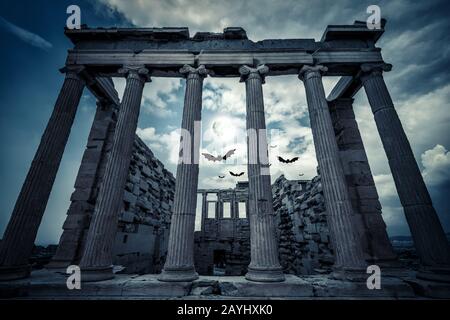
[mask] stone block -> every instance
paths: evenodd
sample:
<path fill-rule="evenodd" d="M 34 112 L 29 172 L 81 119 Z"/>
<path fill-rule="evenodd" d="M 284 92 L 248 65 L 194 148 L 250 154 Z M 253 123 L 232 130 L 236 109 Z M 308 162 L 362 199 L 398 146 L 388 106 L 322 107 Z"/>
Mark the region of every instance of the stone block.
<path fill-rule="evenodd" d="M 123 201 L 131 204 L 135 204 L 137 199 L 136 195 L 133 194 L 125 190 L 124 192 Z"/>
<path fill-rule="evenodd" d="M 356 189 L 356 193 L 359 199 L 378 199 L 378 194 L 375 185 L 371 186 L 358 186 L 354 189 Z"/>
<path fill-rule="evenodd" d="M 127 211 L 125 211 L 121 213 L 120 220 L 126 222 L 133 222 L 135 217 L 135 213 Z"/>
<path fill-rule="evenodd" d="M 88 218 L 86 214 L 70 214 L 72 215 L 68 215 L 63 225 L 63 229 L 83 229 L 87 227 L 88 219 Z"/>

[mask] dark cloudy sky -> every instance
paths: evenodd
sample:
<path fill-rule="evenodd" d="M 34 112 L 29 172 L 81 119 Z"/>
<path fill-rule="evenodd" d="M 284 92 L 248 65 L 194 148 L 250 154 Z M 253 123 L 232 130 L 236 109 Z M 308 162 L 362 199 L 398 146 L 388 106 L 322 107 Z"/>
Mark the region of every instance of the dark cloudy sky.
<path fill-rule="evenodd" d="M 269 0 L 233 1 L 185 1 L 181 0 L 141 1 L 109 0 L 87 1 L 31 1 L 17 0 L 0 2 L 0 149 L 0 233 L 3 233 L 31 161 L 51 112 L 63 79 L 57 70 L 64 64 L 66 51 L 72 45 L 63 34 L 67 5 L 76 4 L 81 8 L 82 22 L 92 26 L 138 26 L 142 27 L 189 26 L 191 36 L 198 31 L 220 32 L 226 26 L 243 26 L 251 40 L 275 38 L 312 38 L 319 39 L 328 24 L 350 24 L 355 20 L 367 19 L 366 7 L 371 4 L 379 4 L 382 14 L 388 21 L 385 33 L 379 43 L 385 60 L 394 65 L 393 71 L 384 76 L 441 220 L 446 231 L 450 231 L 450 134 L 449 130 L 450 64 L 449 39 L 450 21 L 448 17 L 450 5 L 448 1 L 320 1 Z M 293 166 L 283 166 L 274 161 L 271 171 L 273 180 L 284 172 L 287 178 L 296 179 L 299 173 L 305 173 L 304 178 L 312 178 L 315 174 L 316 163 L 303 86 L 295 76 L 269 77 L 264 88 L 267 121 L 277 152 L 286 156 L 299 156 L 300 160 Z M 137 132 L 167 167 L 174 173 L 177 151 L 177 129 L 180 124 L 184 85 L 179 79 L 155 79 L 145 87 L 140 119 Z M 243 84 L 236 79 L 209 79 L 205 79 L 202 150 L 218 154 L 226 147 L 238 147 L 238 160 L 245 157 L 245 145 L 240 133 L 245 127 L 245 94 Z M 95 110 L 95 100 L 86 89 L 82 98 L 74 125 L 38 236 L 37 242 L 43 244 L 54 243 L 58 241 L 81 158 Z M 364 91 L 356 96 L 355 111 L 383 207 L 383 213 L 390 235 L 405 235 L 409 233 L 388 166 Z M 224 165 L 211 165 L 201 162 L 200 187 L 218 187 L 217 175 L 232 169 L 246 168 L 241 161 Z M 324 83 L 327 93 L 336 82 L 336 78 L 325 78 Z M 221 182 L 220 187 L 232 187 L 236 181 L 228 178 Z M 114 79 L 119 93 L 123 93 L 124 83 L 123 79 Z"/>

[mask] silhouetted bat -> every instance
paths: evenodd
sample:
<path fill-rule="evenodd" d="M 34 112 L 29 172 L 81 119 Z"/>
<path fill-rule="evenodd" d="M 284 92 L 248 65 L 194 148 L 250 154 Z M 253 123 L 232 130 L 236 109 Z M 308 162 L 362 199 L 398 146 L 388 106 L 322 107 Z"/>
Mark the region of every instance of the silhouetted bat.
<path fill-rule="evenodd" d="M 235 153 L 236 149 L 231 149 L 233 150 L 229 150 L 224 156 L 218 155 L 219 156 L 214 156 L 208 153 L 202 153 L 202 155 L 204 155 L 207 160 L 215 162 L 216 161 L 220 161 L 225 160 Z"/>
<path fill-rule="evenodd" d="M 283 163 L 292 163 L 298 160 L 299 158 L 300 157 L 295 157 L 291 159 L 283 159 L 282 157 L 278 156 L 278 160 Z"/>
<path fill-rule="evenodd" d="M 305 174 L 302 173 L 300 174 L 299 175 L 299 176 L 303 176 Z"/>
<path fill-rule="evenodd" d="M 230 171 L 229 172 L 231 175 L 236 177 L 241 176 L 245 173 L 244 172 L 240 172 L 239 174 L 234 173 Z"/>
<path fill-rule="evenodd" d="M 276 148 L 278 146 L 276 145 L 272 146 L 271 144 L 270 147 L 271 148 Z"/>
<path fill-rule="evenodd" d="M 224 176 L 219 175 L 218 177 L 222 179 L 226 177 Z"/>

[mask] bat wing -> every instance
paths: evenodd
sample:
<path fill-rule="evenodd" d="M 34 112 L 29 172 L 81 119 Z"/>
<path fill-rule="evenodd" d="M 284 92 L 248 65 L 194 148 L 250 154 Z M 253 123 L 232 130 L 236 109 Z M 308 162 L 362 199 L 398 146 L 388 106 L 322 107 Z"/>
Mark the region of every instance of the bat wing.
<path fill-rule="evenodd" d="M 231 171 L 228 172 L 233 176 L 238 177 L 243 175 L 244 173 L 245 172 L 235 173 L 234 173 Z"/>
<path fill-rule="evenodd" d="M 235 153 L 236 149 L 231 149 L 233 150 L 229 150 L 222 158 L 224 160 L 225 160 Z"/>
<path fill-rule="evenodd" d="M 293 158 L 289 160 L 288 159 L 288 163 L 292 163 L 298 160 L 299 158 L 300 157 L 295 157 Z"/>
<path fill-rule="evenodd" d="M 279 156 L 277 157 L 279 161 L 283 163 L 287 163 L 287 160 L 283 159 L 283 158 Z"/>
<path fill-rule="evenodd" d="M 213 162 L 217 161 L 217 158 L 214 156 L 210 154 L 206 153 L 202 153 L 202 156 L 203 154 L 205 158 L 210 161 L 215 161 Z"/>

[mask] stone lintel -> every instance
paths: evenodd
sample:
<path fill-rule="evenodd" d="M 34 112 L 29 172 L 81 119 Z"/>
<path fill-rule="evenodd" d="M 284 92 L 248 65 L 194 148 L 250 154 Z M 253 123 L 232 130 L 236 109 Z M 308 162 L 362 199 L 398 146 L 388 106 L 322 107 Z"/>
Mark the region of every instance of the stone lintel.
<path fill-rule="evenodd" d="M 298 74 L 298 70 L 305 64 L 310 65 L 314 63 L 325 65 L 329 67 L 328 75 L 349 75 L 356 74 L 360 69 L 360 64 L 372 62 L 382 63 L 383 59 L 379 50 L 364 50 L 352 48 L 342 48 L 336 50 L 328 49 L 311 53 L 305 49 L 270 51 L 214 50 L 206 51 L 199 53 L 180 50 L 143 50 L 136 54 L 132 51 L 120 49 L 88 50 L 80 49 L 70 50 L 67 59 L 67 64 L 78 64 L 87 66 L 90 71 L 103 77 L 110 77 L 119 76 L 116 70 L 124 64 L 144 65 L 152 70 L 151 75 L 159 77 L 184 77 L 178 70 L 185 65 L 204 65 L 215 72 L 212 76 L 221 77 L 228 77 L 239 76 L 238 68 L 242 65 L 253 65 L 266 64 L 271 68 L 270 75 Z"/>

